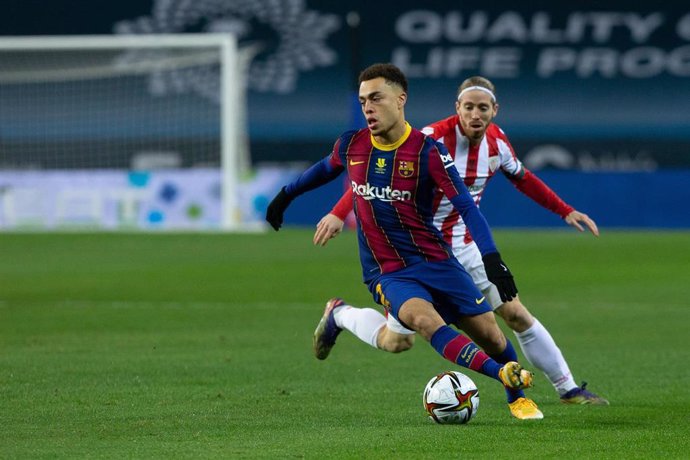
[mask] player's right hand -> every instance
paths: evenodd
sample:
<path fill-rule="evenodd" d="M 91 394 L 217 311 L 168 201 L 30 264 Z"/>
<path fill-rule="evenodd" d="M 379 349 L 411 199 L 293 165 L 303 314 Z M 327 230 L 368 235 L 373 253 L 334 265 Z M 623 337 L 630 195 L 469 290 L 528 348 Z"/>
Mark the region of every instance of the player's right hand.
<path fill-rule="evenodd" d="M 496 252 L 483 255 L 484 265 L 488 280 L 496 286 L 501 299 L 504 303 L 516 297 L 518 292 L 512 274 L 501 258 L 500 254 Z"/>
<path fill-rule="evenodd" d="M 581 232 L 585 231 L 583 225 L 595 236 L 599 237 L 599 231 L 597 226 L 595 222 L 587 215 L 576 210 L 572 210 L 564 219 L 566 223 L 576 228 Z"/>
<path fill-rule="evenodd" d="M 344 221 L 334 215 L 329 213 L 321 219 L 317 225 L 317 229 L 314 235 L 313 240 L 314 245 L 321 246 L 325 246 L 329 240 L 341 233 L 344 226 Z"/>
<path fill-rule="evenodd" d="M 292 200 L 285 191 L 285 187 L 284 186 L 269 204 L 266 213 L 266 220 L 277 232 L 282 225 L 284 212 L 288 207 Z"/>

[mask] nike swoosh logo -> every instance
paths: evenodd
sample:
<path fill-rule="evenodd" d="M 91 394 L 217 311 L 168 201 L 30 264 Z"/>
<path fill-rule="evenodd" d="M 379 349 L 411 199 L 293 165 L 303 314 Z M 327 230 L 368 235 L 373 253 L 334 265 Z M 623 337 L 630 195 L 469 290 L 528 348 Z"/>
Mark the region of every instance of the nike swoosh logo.
<path fill-rule="evenodd" d="M 351 166 L 362 164 L 366 162 L 364 161 L 356 161 L 350 160 L 350 163 L 349 161 L 350 166 Z"/>
<path fill-rule="evenodd" d="M 482 303 L 485 299 L 485 297 L 483 297 L 479 299 L 475 299 L 476 304 L 478 305 Z"/>

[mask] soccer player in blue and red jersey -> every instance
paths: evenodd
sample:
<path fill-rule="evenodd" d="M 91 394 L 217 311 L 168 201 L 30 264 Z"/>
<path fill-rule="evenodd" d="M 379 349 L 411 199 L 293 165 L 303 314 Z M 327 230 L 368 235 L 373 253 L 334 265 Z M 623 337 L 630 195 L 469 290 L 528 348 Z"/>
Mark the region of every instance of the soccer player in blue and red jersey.
<path fill-rule="evenodd" d="M 407 98 L 407 79 L 399 69 L 391 64 L 374 64 L 360 74 L 359 98 L 368 128 L 346 132 L 336 141 L 331 154 L 304 172 L 298 179 L 282 188 L 267 209 L 266 219 L 277 231 L 282 224 L 284 212 L 295 197 L 334 179 L 346 169 L 354 195 L 354 207 L 357 218 L 359 249 L 364 281 L 375 299 L 403 325 L 421 334 L 445 359 L 501 381 L 512 399 L 524 398 L 523 388 L 531 386 L 532 374 L 517 363 L 517 353 L 497 325 L 490 305 L 454 256 L 451 248 L 433 224 L 433 202 L 435 191 L 441 189 L 464 220 L 481 253 L 487 275 L 504 301 L 515 298 L 517 291 L 512 275 L 500 257 L 488 226 L 462 181 L 446 148 L 405 122 L 404 109 Z M 476 340 L 477 344 L 448 325 L 454 323 Z M 334 331 L 333 325 L 324 324 L 324 328 Z M 477 343 L 492 356 L 481 350 Z"/>
<path fill-rule="evenodd" d="M 453 158 L 457 169 L 478 207 L 487 185 L 493 176 L 501 172 L 523 193 L 545 208 L 562 217 L 564 221 L 582 231 L 587 229 L 596 237 L 600 233 L 594 221 L 565 202 L 533 173 L 526 169 L 517 157 L 506 134 L 493 120 L 499 111 L 495 87 L 492 82 L 482 76 L 474 76 L 463 81 L 456 94 L 456 114 L 431 124 L 421 131 L 444 144 Z M 486 276 L 479 251 L 460 216 L 441 192 L 437 191 L 434 203 L 434 224 L 454 250 L 455 255 L 495 310 L 513 331 L 525 356 L 533 366 L 543 371 L 564 403 L 579 404 L 607 405 L 608 401 L 583 387 L 578 387 L 562 352 L 547 329 L 530 313 L 517 296 L 507 302 L 503 301 Z M 414 332 L 403 327 L 391 316 L 385 317 L 371 308 L 358 308 L 342 303 L 332 310 L 336 327 L 349 330 L 364 342 L 376 348 L 392 352 L 401 352 L 413 347 Z M 352 192 L 348 191 L 328 215 L 319 222 L 314 238 L 314 244 L 322 245 L 341 232 L 346 217 L 353 208 Z M 518 418 L 538 416 L 540 411 L 528 400 L 508 401 L 511 414 Z M 327 357 L 319 354 L 319 347 L 315 347 L 315 352 L 320 359 Z"/>

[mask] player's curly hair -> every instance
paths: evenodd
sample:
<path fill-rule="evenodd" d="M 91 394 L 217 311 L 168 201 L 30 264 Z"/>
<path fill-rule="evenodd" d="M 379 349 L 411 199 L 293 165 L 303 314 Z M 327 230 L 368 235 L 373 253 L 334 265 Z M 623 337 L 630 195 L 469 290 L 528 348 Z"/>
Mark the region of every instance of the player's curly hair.
<path fill-rule="evenodd" d="M 385 79 L 387 83 L 398 84 L 406 94 L 408 90 L 408 82 L 406 77 L 402 71 L 396 66 L 390 63 L 378 63 L 370 66 L 363 70 L 359 75 L 358 83 L 360 84 L 364 81 L 366 81 L 381 77 Z"/>
<path fill-rule="evenodd" d="M 458 88 L 457 90 L 456 97 L 460 95 L 463 90 L 469 87 L 476 86 L 482 87 L 488 89 L 496 96 L 496 90 L 494 84 L 488 79 L 484 77 L 480 76 L 473 76 L 464 80 Z"/>

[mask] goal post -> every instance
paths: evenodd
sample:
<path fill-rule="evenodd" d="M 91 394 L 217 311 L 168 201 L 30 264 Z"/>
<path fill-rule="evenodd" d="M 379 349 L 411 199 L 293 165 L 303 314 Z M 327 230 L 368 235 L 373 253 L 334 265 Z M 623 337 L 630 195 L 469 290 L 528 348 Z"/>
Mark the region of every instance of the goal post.
<path fill-rule="evenodd" d="M 82 227 L 111 229 L 132 228 L 191 229 L 238 231 L 258 226 L 240 206 L 240 178 L 247 174 L 250 164 L 246 122 L 246 71 L 254 51 L 241 51 L 234 36 L 227 34 L 160 34 L 152 35 L 104 35 L 0 37 L 0 229 Z"/>

